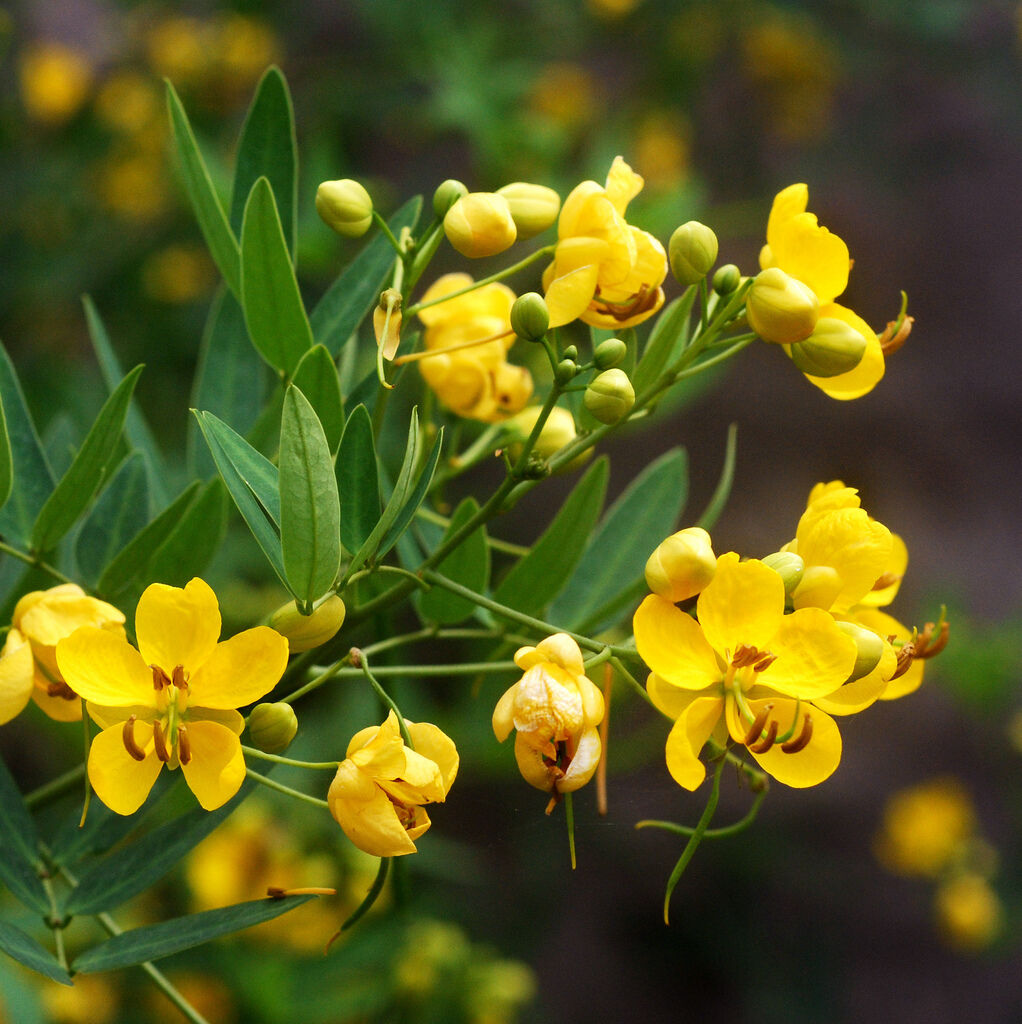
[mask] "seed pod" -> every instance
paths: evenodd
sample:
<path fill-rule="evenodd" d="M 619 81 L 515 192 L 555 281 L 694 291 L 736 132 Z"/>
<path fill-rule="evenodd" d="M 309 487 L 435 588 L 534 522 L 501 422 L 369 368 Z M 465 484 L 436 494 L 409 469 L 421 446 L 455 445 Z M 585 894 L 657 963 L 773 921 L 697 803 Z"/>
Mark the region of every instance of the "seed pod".
<path fill-rule="evenodd" d="M 371 198 L 365 188 L 357 181 L 350 179 L 323 182 L 318 186 L 315 201 L 315 207 L 322 220 L 337 233 L 347 237 L 357 238 L 365 234 L 372 222 L 373 206 Z"/>
<path fill-rule="evenodd" d="M 251 741 L 254 746 L 265 753 L 275 754 L 284 751 L 295 737 L 298 727 L 297 717 L 291 705 L 284 702 L 262 703 L 256 706 L 250 714 L 248 726 Z"/>
<path fill-rule="evenodd" d="M 599 421 L 606 424 L 616 423 L 629 413 L 635 402 L 635 395 L 633 387 L 627 375 L 620 369 L 614 368 L 603 371 L 591 381 L 584 394 L 584 403 L 587 410 Z"/>
<path fill-rule="evenodd" d="M 814 292 L 806 285 L 776 267 L 772 267 L 760 272 L 755 279 L 746 298 L 746 313 L 750 327 L 765 341 L 783 344 L 791 344 L 808 338 L 816 326 L 819 316 L 819 302 Z"/>
<path fill-rule="evenodd" d="M 687 286 L 696 284 L 703 280 L 716 261 L 718 253 L 718 241 L 716 235 L 708 226 L 696 221 L 689 221 L 676 229 L 670 239 L 668 248 L 669 260 L 672 273 L 681 284 Z"/>

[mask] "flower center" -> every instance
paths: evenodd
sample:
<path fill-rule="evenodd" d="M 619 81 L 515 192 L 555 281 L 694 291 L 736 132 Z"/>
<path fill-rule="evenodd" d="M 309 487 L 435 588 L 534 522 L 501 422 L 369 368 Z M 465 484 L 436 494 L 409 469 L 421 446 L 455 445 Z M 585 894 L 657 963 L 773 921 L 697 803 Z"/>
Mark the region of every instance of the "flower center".
<path fill-rule="evenodd" d="M 171 761 L 176 750 L 180 764 L 187 765 L 191 759 L 191 751 L 187 728 L 184 723 L 188 704 L 188 674 L 180 663 L 173 670 L 169 677 L 161 666 L 150 665 L 160 714 L 153 722 L 153 744 L 157 758 L 165 764 Z M 141 761 L 147 756 L 146 750 L 137 743 L 134 728 L 138 715 L 131 715 L 124 723 L 122 738 L 125 748 L 133 759 Z"/>

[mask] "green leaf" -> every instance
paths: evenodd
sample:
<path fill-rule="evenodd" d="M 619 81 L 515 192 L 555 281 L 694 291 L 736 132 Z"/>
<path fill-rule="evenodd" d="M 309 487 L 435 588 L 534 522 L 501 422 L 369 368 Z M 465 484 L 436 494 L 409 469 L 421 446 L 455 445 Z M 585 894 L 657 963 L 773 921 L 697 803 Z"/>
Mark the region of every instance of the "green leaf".
<path fill-rule="evenodd" d="M 236 296 L 241 296 L 241 270 L 239 248 L 198 146 L 188 118 L 173 85 L 168 80 L 166 84 L 168 108 L 176 151 L 185 188 L 209 250 L 227 285 Z"/>
<path fill-rule="evenodd" d="M 227 494 L 220 479 L 213 479 L 204 486 L 186 510 L 175 528 L 155 552 L 148 567 L 148 579 L 172 586 L 182 587 L 193 577 L 203 572 L 217 551 L 226 529 L 227 515 Z"/>
<path fill-rule="evenodd" d="M 580 559 L 588 539 L 600 515 L 607 486 L 608 464 L 606 457 L 601 457 L 592 465 L 566 500 L 554 520 L 528 553 L 513 566 L 494 593 L 494 600 L 530 615 L 538 615 L 564 588 Z"/>
<path fill-rule="evenodd" d="M 44 888 L 33 866 L 38 859 L 38 838 L 34 823 L 25 805 L 21 794 L 4 761 L 0 757 L 0 879 L 22 903 L 44 913 L 48 912 L 49 905 Z"/>
<path fill-rule="evenodd" d="M 299 602 L 311 603 L 326 592 L 336 579 L 340 560 L 340 507 L 332 457 L 323 428 L 313 408 L 300 389 L 292 385 L 286 391 L 282 417 L 279 464 L 280 520 L 280 536 L 284 567 L 291 591 Z"/>
<path fill-rule="evenodd" d="M 629 598 L 636 582 L 642 582 L 645 563 L 657 543 L 672 532 L 685 506 L 688 487 L 687 455 L 683 448 L 675 448 L 656 459 L 634 480 L 612 506 L 591 537 L 576 570 L 567 586 L 552 605 L 550 612 L 551 621 L 574 631 L 597 630 L 606 624 L 605 620 Z"/>
<path fill-rule="evenodd" d="M 3 406 L 2 394 L 0 394 L 0 509 L 6 503 L 11 494 L 13 486 L 13 456 Z"/>
<path fill-rule="evenodd" d="M 92 948 L 75 959 L 71 967 L 77 973 L 96 973 L 155 960 L 272 919 L 309 901 L 314 896 L 304 895 L 277 899 L 257 900 L 177 918 L 122 933 Z"/>
<path fill-rule="evenodd" d="M 31 534 L 32 526 L 55 485 L 54 477 L 25 401 L 15 369 L 4 347 L 0 343 L 0 400 L 2 400 L 13 465 L 13 484 L 9 500 L 0 511 L 0 534 L 27 545 Z"/>
<path fill-rule="evenodd" d="M 347 419 L 335 463 L 341 514 L 341 540 L 348 552 L 357 552 L 372 532 L 381 515 L 377 460 L 371 418 L 365 406 L 360 404 L 353 409 Z"/>
<path fill-rule="evenodd" d="M 362 250 L 322 297 L 311 313 L 310 320 L 315 339 L 326 347 L 333 357 L 338 354 L 343 344 L 356 329 L 376 303 L 393 269 L 396 254 L 388 239 L 379 232 Z M 422 203 L 421 197 L 414 197 L 405 203 L 387 223 L 391 230 L 398 238 L 405 227 L 413 227 L 418 219 Z"/>
<path fill-rule="evenodd" d="M 109 469 L 117 452 L 130 400 L 143 366 L 136 366 L 121 382 L 104 404 L 96 420 L 71 464 L 40 511 L 32 531 L 31 544 L 36 551 L 50 551 L 67 532 L 94 497 Z"/>
<path fill-rule="evenodd" d="M 146 460 L 140 452 L 134 452 L 121 466 L 92 508 L 82 524 L 75 541 L 75 557 L 81 573 L 87 583 L 95 584 L 105 569 L 124 549 L 127 542 L 138 534 L 147 524 L 149 501 Z"/>
<path fill-rule="evenodd" d="M 297 229 L 297 172 L 298 156 L 292 103 L 285 77 L 279 68 L 274 66 L 267 69 L 258 85 L 241 133 L 233 183 L 230 222 L 235 234 L 240 234 L 246 201 L 256 180 L 264 176 L 272 187 L 289 251 L 295 253 Z"/>
<path fill-rule="evenodd" d="M 326 348 L 321 345 L 316 345 L 304 355 L 295 372 L 293 381 L 314 408 L 322 426 L 331 452 L 336 452 L 344 429 L 344 409 L 337 368 Z"/>
<path fill-rule="evenodd" d="M 737 431 L 737 424 L 732 423 L 729 427 L 726 445 L 725 457 L 717 485 L 707 505 L 696 522 L 697 525 L 708 531 L 713 529 L 729 498 L 733 482 L 736 457 Z"/>
<path fill-rule="evenodd" d="M 302 356 L 313 346 L 313 338 L 283 233 L 271 186 L 264 176 L 254 183 L 246 204 L 241 236 L 241 294 L 245 320 L 252 343 L 268 363 L 288 376 L 292 375 Z"/>
<path fill-rule="evenodd" d="M 70 975 L 60 964 L 56 957 L 36 940 L 20 929 L 0 920 L 0 948 L 15 960 L 27 967 L 59 983 L 70 986 L 73 984 Z"/>
<path fill-rule="evenodd" d="M 97 583 L 97 593 L 109 597 L 119 594 L 133 584 L 149 563 L 154 553 L 173 532 L 188 506 L 192 503 L 200 486 L 199 481 L 194 481 L 164 510 L 134 536 L 103 570 Z"/>
<path fill-rule="evenodd" d="M 490 556 L 485 529 L 482 525 L 436 566 L 436 571 L 456 582 L 478 593 L 485 593 L 489 582 Z M 435 622 L 443 625 L 456 623 L 471 616 L 476 607 L 473 602 L 435 586 L 421 595 L 419 602 L 419 614 L 426 622 Z M 475 498 L 467 497 L 458 505 L 444 534 L 443 543 L 480 510 Z"/>
<path fill-rule="evenodd" d="M 436 436 L 433 446 L 413 487 L 403 504 L 399 509 L 377 552 L 377 557 L 382 558 L 397 541 L 408 527 L 420 505 L 424 501 L 440 458 L 443 439 L 443 427 Z"/>
<path fill-rule="evenodd" d="M 642 355 L 632 375 L 632 382 L 636 395 L 640 395 L 647 388 L 654 383 L 664 369 L 680 341 L 687 340 L 690 324 L 690 316 L 699 288 L 692 287 L 668 305 L 659 316 L 651 332 Z"/>

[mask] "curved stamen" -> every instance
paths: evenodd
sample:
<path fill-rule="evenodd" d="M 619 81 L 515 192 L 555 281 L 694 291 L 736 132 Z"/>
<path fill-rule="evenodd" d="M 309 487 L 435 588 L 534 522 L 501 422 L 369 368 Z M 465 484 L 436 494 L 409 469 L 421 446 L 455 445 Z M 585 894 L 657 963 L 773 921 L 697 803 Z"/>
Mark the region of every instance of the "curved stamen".
<path fill-rule="evenodd" d="M 170 762 L 170 753 L 167 748 L 165 735 L 161 724 L 158 720 L 154 722 L 154 742 L 157 756 L 159 760 L 165 763 Z"/>
<path fill-rule="evenodd" d="M 811 716 L 807 713 L 804 719 L 801 731 L 797 737 L 786 742 L 781 745 L 781 750 L 786 753 L 798 753 L 806 747 L 812 738 L 813 730 L 812 720 Z"/>
<path fill-rule="evenodd" d="M 763 728 L 766 723 L 772 709 L 772 705 L 766 705 L 759 713 L 753 721 L 742 741 L 744 745 L 749 746 L 760 738 Z"/>
<path fill-rule="evenodd" d="M 187 683 L 186 674 L 183 665 L 180 664 L 175 666 L 171 680 L 174 686 L 180 689 L 187 688 Z"/>
<path fill-rule="evenodd" d="M 765 752 L 773 746 L 778 732 L 779 724 L 776 718 L 771 720 L 766 734 L 759 742 L 747 746 L 750 751 L 757 754 Z"/>
<path fill-rule="evenodd" d="M 783 743 L 789 740 L 794 735 L 796 727 L 798 723 L 798 717 L 801 704 L 801 699 L 796 697 L 796 706 L 790 727 L 782 734 L 777 737 L 776 742 Z"/>
<path fill-rule="evenodd" d="M 143 761 L 146 757 L 145 751 L 139 747 L 134 735 L 134 725 L 137 719 L 137 715 L 132 714 L 124 723 L 122 731 L 122 740 L 125 748 L 131 757 L 137 761 Z"/>
<path fill-rule="evenodd" d="M 776 661 L 777 655 L 767 652 L 763 652 L 758 658 L 753 665 L 753 672 L 762 672 Z"/>
<path fill-rule="evenodd" d="M 178 752 L 180 763 L 185 766 L 190 763 L 192 757 L 187 729 L 184 725 L 179 725 L 177 734 L 178 742 Z"/>
<path fill-rule="evenodd" d="M 152 672 L 154 690 L 159 691 L 171 684 L 171 681 L 162 668 L 156 665 L 149 665 Z"/>

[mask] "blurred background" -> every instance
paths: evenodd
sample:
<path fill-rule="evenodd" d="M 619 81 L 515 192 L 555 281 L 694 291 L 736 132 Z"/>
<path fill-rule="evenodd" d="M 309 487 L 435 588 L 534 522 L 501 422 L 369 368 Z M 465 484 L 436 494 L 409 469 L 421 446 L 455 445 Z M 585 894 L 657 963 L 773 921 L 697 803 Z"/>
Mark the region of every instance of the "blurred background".
<path fill-rule="evenodd" d="M 877 328 L 895 317 L 904 288 L 916 329 L 870 396 L 840 404 L 815 389 L 771 346 L 752 346 L 712 390 L 691 395 L 667 418 L 612 445 L 612 497 L 654 456 L 679 443 L 689 448 L 692 522 L 715 486 L 729 421 L 739 425 L 733 498 L 713 535 L 716 549 L 765 554 L 789 540 L 812 484 L 837 477 L 860 489 L 866 509 L 907 539 L 911 562 L 894 614 L 919 626 L 948 604 L 953 639 L 918 694 L 843 721 L 844 763 L 831 781 L 805 793 L 774 786 L 753 829 L 733 840 L 704 844 L 675 893 L 671 928 L 660 921 L 663 886 L 681 847 L 679 838 L 632 828 L 646 816 L 695 823 L 706 795 L 678 790 L 661 765 L 636 770 L 665 732 L 628 704 L 614 717 L 609 817 L 598 819 L 588 792 L 576 800 L 579 870 L 569 873 L 563 822 L 509 769 L 512 755 L 488 734 L 493 682 L 461 715 L 462 777 L 410 871 L 411 913 L 370 919 L 324 961 L 319 950 L 372 878 L 329 823 L 306 821 L 300 850 L 274 840 L 294 813 L 266 801 L 222 827 L 137 918 L 251 898 L 281 878 L 340 886 L 346 897 L 298 910 L 254 934 L 167 962 L 169 972 L 213 1020 L 248 1022 L 690 1020 L 753 1022 L 1010 1022 L 1022 1019 L 1018 942 L 1022 912 L 1022 701 L 1019 689 L 1022 559 L 1018 337 L 1022 328 L 1022 13 L 1008 0 L 846 0 L 821 4 L 715 0 L 466 0 L 185 4 L 36 0 L 0 8 L 0 246 L 0 328 L 49 442 L 57 446 L 96 411 L 104 395 L 87 338 L 80 296 L 92 294 L 125 365 L 148 364 L 137 394 L 171 452 L 181 446 L 196 351 L 217 280 L 169 157 L 161 77 L 178 87 L 217 183 L 228 189 L 233 146 L 254 85 L 269 62 L 283 67 L 294 95 L 301 162 L 299 271 L 307 299 L 317 299 L 361 243 L 341 242 L 316 219 L 311 198 L 320 179 L 360 178 L 383 213 L 452 175 L 481 191 L 526 179 L 567 191 L 585 177 L 601 181 L 618 152 L 647 180 L 628 220 L 663 238 L 690 217 L 711 224 L 721 240 L 721 260 L 754 270 L 773 194 L 796 180 L 810 183 L 810 208 L 847 242 L 855 263 L 844 301 Z M 72 992 L 46 986 L 0 962 L 0 1022 L 177 1020 L 131 973 L 83 979 Z M 517 511 L 508 533 L 532 537 L 550 513 L 537 502 Z M 38 719 L 0 735 L 5 754 L 24 761 Z M 720 823 L 741 817 L 751 797 L 726 778 Z M 542 490 L 558 501 L 569 483 Z"/>

